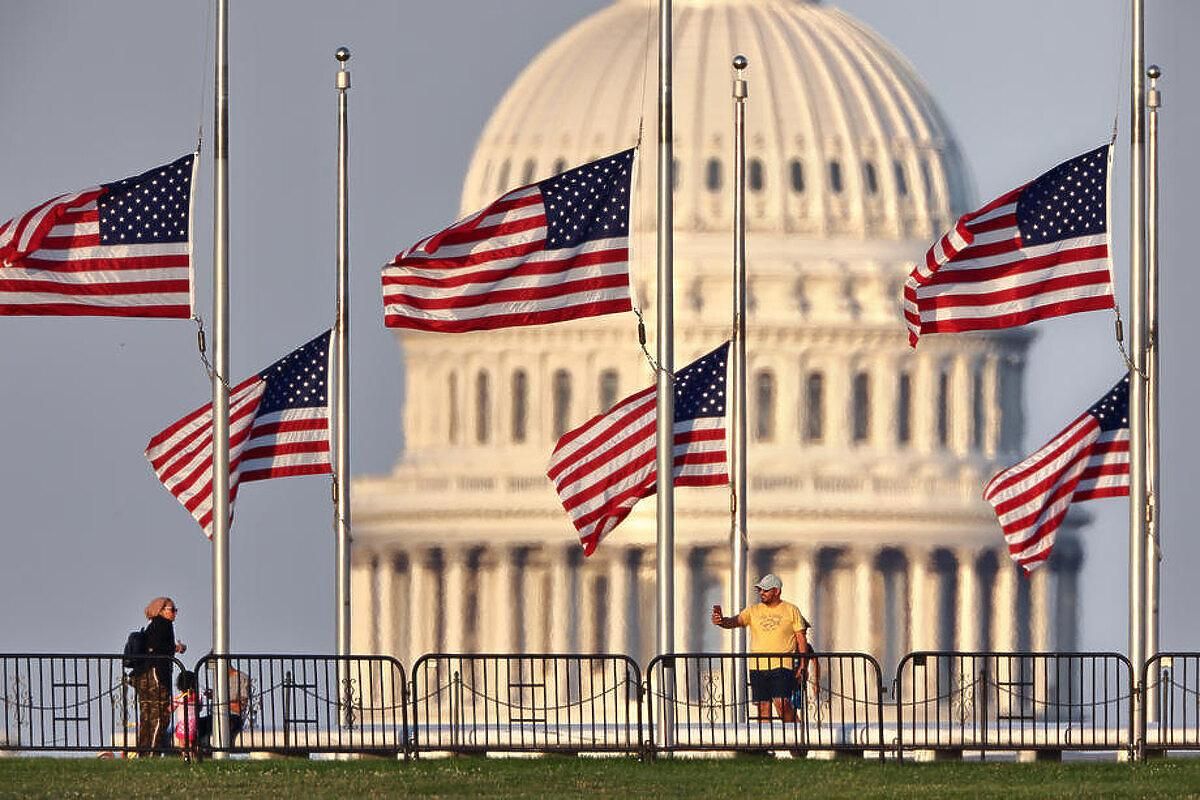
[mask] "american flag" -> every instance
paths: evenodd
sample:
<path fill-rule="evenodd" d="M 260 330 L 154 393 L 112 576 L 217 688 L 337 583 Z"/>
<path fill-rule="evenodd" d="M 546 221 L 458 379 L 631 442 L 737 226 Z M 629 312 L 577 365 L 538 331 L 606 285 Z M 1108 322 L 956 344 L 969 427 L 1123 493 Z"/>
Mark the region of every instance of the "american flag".
<path fill-rule="evenodd" d="M 597 416 L 561 437 L 553 451 L 547 473 L 578 532 L 586 555 L 592 554 L 601 540 L 625 518 L 638 500 L 656 493 L 656 389 L 652 386 L 619 402 L 609 411 Z M 677 372 L 674 384 L 674 477 L 676 486 L 709 486 L 729 484 L 726 449 L 726 376 L 729 342 Z"/>
<path fill-rule="evenodd" d="M 0 315 L 101 316 L 189 318 L 193 310 L 190 224 L 197 154 L 191 154 L 131 178 L 57 196 L 0 225 Z"/>
<path fill-rule="evenodd" d="M 230 508 L 240 483 L 290 476 L 331 473 L 328 394 L 330 338 L 329 330 L 230 390 Z M 184 417 L 151 439 L 145 453 L 159 479 L 200 524 L 207 536 L 212 537 L 212 504 L 213 416 L 211 402 Z"/>
<path fill-rule="evenodd" d="M 631 176 L 634 152 L 630 149 L 506 193 L 488 207 L 419 242 L 395 257 L 383 270 L 382 285 L 385 326 L 439 332 L 460 332 L 542 324 L 630 310 L 628 251 Z"/>
<path fill-rule="evenodd" d="M 1025 185 L 1007 193 L 964 217 L 927 252 L 925 263 L 915 266 L 903 288 L 903 307 L 911 345 L 915 348 L 920 335 L 1015 327 L 1046 318 L 1114 307 L 1114 294 L 1111 275 L 1107 196 L 1111 145 L 1106 145 L 1064 162 Z"/>
<path fill-rule="evenodd" d="M 1129 434 L 1128 411 L 1129 379 L 1128 374 L 1102 398 L 1043 447 L 1020 463 L 999 473 L 984 488 L 984 498 L 994 507 L 1012 558 L 1029 573 L 1048 558 L 1061 522 L 1073 502 L 1106 497 L 1126 496 L 1129 492 Z"/>

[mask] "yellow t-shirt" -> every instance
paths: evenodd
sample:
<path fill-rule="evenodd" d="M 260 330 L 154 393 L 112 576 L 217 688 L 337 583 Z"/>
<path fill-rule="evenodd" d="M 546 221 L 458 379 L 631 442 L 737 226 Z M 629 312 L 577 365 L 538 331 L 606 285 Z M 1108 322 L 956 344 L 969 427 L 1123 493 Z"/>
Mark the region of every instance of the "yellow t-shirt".
<path fill-rule="evenodd" d="M 760 602 L 743 610 L 737 616 L 738 623 L 750 628 L 750 652 L 755 653 L 796 652 L 795 634 L 807 630 L 810 626 L 797 607 L 785 601 L 781 601 L 772 608 Z M 749 669 L 764 670 L 791 666 L 791 660 L 763 658 L 750 659 Z"/>

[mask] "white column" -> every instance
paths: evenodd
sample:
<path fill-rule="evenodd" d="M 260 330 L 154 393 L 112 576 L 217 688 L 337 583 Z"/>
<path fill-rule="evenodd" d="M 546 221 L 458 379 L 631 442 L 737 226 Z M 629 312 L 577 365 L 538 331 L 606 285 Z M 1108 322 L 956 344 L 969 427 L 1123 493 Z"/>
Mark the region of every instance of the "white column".
<path fill-rule="evenodd" d="M 546 610 L 549 615 L 548 626 L 549 640 L 547 644 L 548 650 L 553 653 L 566 653 L 571 651 L 571 635 L 573 623 L 572 610 L 575 598 L 572 588 L 572 566 L 570 560 L 570 549 L 576 545 L 565 547 L 558 544 L 545 547 L 545 557 L 549 574 L 549 599 Z"/>
<path fill-rule="evenodd" d="M 997 355 L 988 355 L 983 363 L 982 371 L 983 407 L 984 411 L 985 427 L 983 438 L 983 450 L 986 457 L 991 458 L 995 457 L 999 448 L 1001 411 L 1002 397 L 1000 393 L 998 359 Z"/>
<path fill-rule="evenodd" d="M 379 616 L 379 610 L 374 591 L 374 566 L 371 559 L 364 557 L 353 563 L 351 572 L 352 636 L 351 652 L 355 654 L 370 654 L 379 652 L 376 643 L 376 628 Z"/>
<path fill-rule="evenodd" d="M 867 653 L 878 653 L 876 634 L 880 617 L 876 601 L 875 584 L 876 573 L 874 563 L 876 552 L 872 549 L 856 549 L 854 553 L 854 625 L 855 631 L 853 639 L 855 649 Z"/>
<path fill-rule="evenodd" d="M 937 365 L 929 354 L 916 354 L 914 367 L 911 372 L 911 423 L 912 447 L 915 452 L 924 454 L 937 451 L 937 422 L 938 374 Z"/>
<path fill-rule="evenodd" d="M 400 621 L 398 616 L 402 611 L 398 602 L 396 572 L 396 554 L 392 551 L 386 550 L 378 556 L 376 567 L 377 600 L 379 609 L 376 648 L 377 653 L 400 658 L 404 657 L 403 646 L 404 642 L 400 639 Z"/>
<path fill-rule="evenodd" d="M 501 654 L 508 654 L 514 651 L 515 641 L 514 634 L 517 621 L 514 617 L 515 561 L 517 554 L 514 548 L 506 546 L 498 546 L 493 549 L 495 561 L 492 567 L 491 593 L 488 599 L 490 622 L 487 638 L 490 642 L 489 651 Z"/>
<path fill-rule="evenodd" d="M 1030 589 L 1031 642 L 1033 651 L 1050 651 L 1054 649 L 1053 624 L 1056 610 L 1054 606 L 1054 576 L 1049 566 L 1043 565 L 1030 576 Z"/>
<path fill-rule="evenodd" d="M 1018 592 L 1019 568 L 1012 562 L 1006 547 L 997 549 L 998 569 L 995 580 L 993 607 L 992 640 L 989 644 L 991 649 L 1003 652 L 1016 651 L 1019 645 L 1018 620 Z"/>
<path fill-rule="evenodd" d="M 638 607 L 639 621 L 639 663 L 643 665 L 648 664 L 651 658 L 657 654 L 656 635 L 656 614 L 655 605 L 656 591 L 655 582 L 656 578 L 655 549 L 651 546 L 641 548 L 637 574 L 639 603 Z"/>
<path fill-rule="evenodd" d="M 897 440 L 897 403 L 899 370 L 894 362 L 887 358 L 880 358 L 871 364 L 871 440 L 876 448 L 892 452 Z"/>
<path fill-rule="evenodd" d="M 616 547 L 609 562 L 608 579 L 607 638 L 607 650 L 612 653 L 627 654 L 631 651 L 628 634 L 630 614 L 630 564 L 629 551 L 622 547 Z"/>
<path fill-rule="evenodd" d="M 812 624 L 816 625 L 816 591 L 814 561 L 816 557 L 816 551 L 808 545 L 794 545 L 791 549 L 795 559 L 795 564 L 789 577 L 784 579 L 784 596 L 790 599 L 799 609 L 802 615 Z M 728 615 L 736 614 L 740 609 L 733 609 Z M 743 606 L 750 601 L 743 599 Z"/>
<path fill-rule="evenodd" d="M 980 586 L 977 567 L 978 554 L 974 548 L 961 548 L 956 552 L 957 570 L 957 589 L 956 593 L 957 605 L 955 620 L 956 626 L 956 649 L 963 651 L 975 651 L 980 649 L 980 631 L 981 609 Z"/>
<path fill-rule="evenodd" d="M 450 653 L 462 652 L 464 648 L 466 625 L 467 589 L 466 585 L 467 553 L 460 547 L 447 547 L 442 550 L 444 570 L 445 648 Z"/>
<path fill-rule="evenodd" d="M 826 422 L 825 441 L 828 446 L 841 449 L 849 447 L 851 443 L 852 433 L 851 389 L 852 377 L 846 362 L 839 360 L 829 364 L 826 373 L 826 391 L 825 402 Z"/>
<path fill-rule="evenodd" d="M 950 417 L 949 444 L 952 452 L 961 457 L 969 452 L 971 437 L 973 384 L 970 360 L 965 354 L 960 354 L 949 365 L 949 395 Z"/>
<path fill-rule="evenodd" d="M 695 553 L 693 548 L 677 548 L 675 567 L 675 652 L 684 652 L 689 651 L 695 622 L 688 611 L 695 591 L 694 567 Z"/>
<path fill-rule="evenodd" d="M 908 567 L 910 651 L 927 650 L 936 649 L 936 589 L 930 569 L 930 553 L 925 547 L 914 547 L 907 552 Z"/>

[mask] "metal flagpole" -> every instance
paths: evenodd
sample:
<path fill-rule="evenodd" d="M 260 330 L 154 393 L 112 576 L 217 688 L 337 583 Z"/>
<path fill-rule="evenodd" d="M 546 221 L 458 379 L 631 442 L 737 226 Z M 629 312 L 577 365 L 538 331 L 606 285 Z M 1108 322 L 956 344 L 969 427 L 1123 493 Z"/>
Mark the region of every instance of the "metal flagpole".
<path fill-rule="evenodd" d="M 212 736 L 216 746 L 215 755 L 222 758 L 230 742 L 228 661 L 222 657 L 229 653 L 229 565 L 230 504 L 229 499 L 229 389 L 226 378 L 229 374 L 229 302 L 228 279 L 229 231 L 228 191 L 228 0 L 217 2 L 214 117 L 214 203 L 213 302 L 214 350 L 212 383 L 213 431 L 212 491 L 213 557 L 213 651 L 217 658 L 215 680 L 215 704 Z"/>
<path fill-rule="evenodd" d="M 1130 123 L 1131 185 L 1130 286 L 1131 328 L 1129 353 L 1132 360 L 1130 402 L 1130 501 L 1129 564 L 1129 657 L 1136 683 L 1140 683 L 1145 660 L 1146 615 L 1145 610 L 1145 550 L 1147 529 L 1146 432 L 1146 386 L 1145 375 L 1147 322 L 1146 318 L 1145 229 L 1145 177 L 1144 122 L 1145 102 L 1144 39 L 1144 0 L 1131 0 L 1132 32 L 1131 59 L 1131 119 Z M 1144 693 L 1135 691 L 1132 725 L 1135 732 L 1141 731 L 1145 708 Z M 1144 743 L 1139 741 L 1135 750 L 1135 758 L 1142 758 Z"/>
<path fill-rule="evenodd" d="M 348 280 L 349 258 L 348 229 L 348 90 L 350 86 L 350 74 L 345 66 L 351 55 L 347 47 L 339 47 L 334 55 L 340 66 L 336 78 L 338 98 L 337 216 L 337 308 L 335 328 L 336 404 L 335 426 L 334 527 L 336 538 L 336 619 L 337 655 L 343 657 L 350 655 L 350 549 L 350 460 L 349 437 L 350 426 L 349 345 L 350 330 Z M 343 697 L 351 701 L 353 691 L 346 662 L 340 661 L 339 680 Z M 353 703 L 348 702 L 344 710 L 348 716 Z"/>
<path fill-rule="evenodd" d="M 1159 425 L 1159 336 L 1158 313 L 1159 300 L 1158 199 L 1158 111 L 1161 99 L 1157 83 L 1162 74 L 1160 66 L 1152 65 L 1147 71 L 1150 83 L 1147 99 L 1147 235 L 1146 239 L 1147 295 L 1147 317 L 1148 333 L 1146 367 L 1147 376 L 1146 435 L 1147 487 L 1149 501 L 1146 548 L 1146 604 L 1147 610 L 1146 653 L 1149 658 L 1156 655 L 1159 647 L 1160 551 L 1160 524 L 1162 512 L 1159 461 L 1160 430 Z M 1155 720 L 1155 704 L 1147 702 L 1146 714 L 1150 722 Z"/>
<path fill-rule="evenodd" d="M 657 535 L 657 643 L 659 654 L 675 653 L 674 616 L 674 568 L 673 389 L 674 352 L 673 333 L 673 117 L 671 79 L 671 0 L 660 0 L 659 63 L 657 214 L 657 307 L 656 358 L 658 362 L 656 404 Z M 661 719 L 664 741 L 669 743 L 673 726 L 672 694 L 666 694 Z M 674 690 L 674 661 L 668 661 L 669 668 L 665 683 Z"/>
<path fill-rule="evenodd" d="M 733 483 L 730 546 L 730 614 L 735 615 L 747 601 L 748 514 L 747 415 L 746 306 L 745 211 L 745 105 L 748 94 L 746 81 L 741 77 L 748 64 L 747 58 L 740 54 L 735 56 L 732 63 L 735 73 L 732 92 L 734 100 L 734 189 L 733 372 L 733 422 L 732 473 Z M 735 658 L 733 701 L 740 715 L 744 710 L 747 665 L 744 660 Z M 738 627 L 733 630 L 731 652 L 736 656 L 746 653 L 746 628 Z"/>

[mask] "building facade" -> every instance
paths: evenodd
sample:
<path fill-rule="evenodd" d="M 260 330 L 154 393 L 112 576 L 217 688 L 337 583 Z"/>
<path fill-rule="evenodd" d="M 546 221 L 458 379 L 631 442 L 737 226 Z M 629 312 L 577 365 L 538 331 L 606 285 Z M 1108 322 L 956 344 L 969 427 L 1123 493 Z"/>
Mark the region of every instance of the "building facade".
<path fill-rule="evenodd" d="M 785 593 L 812 620 L 819 649 L 869 651 L 890 671 L 903 653 L 920 649 L 1071 649 L 1077 638 L 1076 586 L 1082 557 L 1075 520 L 1066 525 L 1049 566 L 1025 581 L 1009 560 L 992 510 L 979 498 L 986 479 L 1021 456 L 1023 372 L 1031 335 L 1023 330 L 922 338 L 919 350 L 909 348 L 897 298 L 912 263 L 973 201 L 969 175 L 946 123 L 912 67 L 876 34 L 836 8 L 795 0 L 675 0 L 675 362 L 680 367 L 730 336 L 732 302 L 732 55 L 749 56 L 747 122 L 749 521 L 752 573 L 777 572 Z M 624 652 L 644 661 L 654 652 L 655 500 L 645 499 L 587 560 L 544 472 L 557 437 L 654 380 L 638 342 L 636 316 L 625 314 L 541 327 L 455 335 L 403 333 L 405 450 L 390 474 L 354 480 L 353 651 L 388 653 L 410 663 L 423 652 Z M 482 134 L 463 188 L 462 212 L 476 210 L 509 189 L 647 139 L 639 154 L 632 240 L 635 299 L 654 338 L 656 33 L 641 0 L 617 0 L 561 36 L 530 63 L 500 102 Z M 729 636 L 707 622 L 712 604 L 729 605 L 729 493 L 719 488 L 677 491 L 676 650 L 727 649 Z"/>

